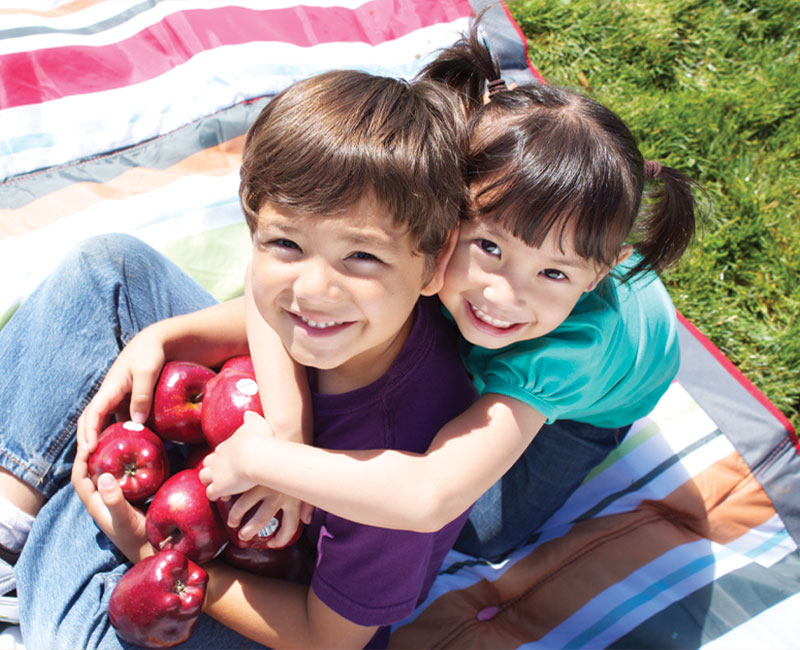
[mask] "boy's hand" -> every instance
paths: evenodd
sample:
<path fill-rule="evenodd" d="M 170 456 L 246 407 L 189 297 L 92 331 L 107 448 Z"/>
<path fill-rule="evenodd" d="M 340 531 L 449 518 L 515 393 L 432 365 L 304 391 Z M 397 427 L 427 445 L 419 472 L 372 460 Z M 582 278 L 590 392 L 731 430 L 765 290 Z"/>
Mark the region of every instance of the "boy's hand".
<path fill-rule="evenodd" d="M 96 488 L 88 473 L 88 457 L 90 452 L 87 443 L 79 440 L 78 448 L 72 470 L 71 480 L 77 494 L 98 526 L 131 562 L 137 562 L 154 552 L 147 540 L 146 535 L 144 514 L 126 500 L 116 479 L 109 473 L 101 474 Z"/>
<path fill-rule="evenodd" d="M 77 435 L 79 443 L 85 443 L 89 452 L 93 450 L 102 428 L 108 424 L 111 416 L 116 415 L 119 420 L 131 420 L 144 424 L 149 414 L 154 388 L 165 359 L 163 343 L 154 329 L 146 328 L 136 335 L 120 353 L 110 368 L 97 392 L 78 420 Z"/>

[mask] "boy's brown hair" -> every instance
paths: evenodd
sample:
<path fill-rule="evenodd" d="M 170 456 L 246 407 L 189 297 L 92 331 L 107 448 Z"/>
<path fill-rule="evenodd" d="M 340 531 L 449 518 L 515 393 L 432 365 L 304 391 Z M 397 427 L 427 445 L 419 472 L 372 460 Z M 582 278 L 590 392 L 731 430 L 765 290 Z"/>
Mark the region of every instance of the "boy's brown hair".
<path fill-rule="evenodd" d="M 262 111 L 247 133 L 240 173 L 240 199 L 251 234 L 256 230 L 259 209 L 267 202 L 304 213 L 329 216 L 347 209 L 370 193 L 398 225 L 407 225 L 418 251 L 428 256 L 437 256 L 460 217 L 466 197 L 463 163 L 466 139 L 463 114 L 450 92 L 431 81 L 408 82 L 352 70 L 331 71 L 298 82 L 277 95 Z"/>

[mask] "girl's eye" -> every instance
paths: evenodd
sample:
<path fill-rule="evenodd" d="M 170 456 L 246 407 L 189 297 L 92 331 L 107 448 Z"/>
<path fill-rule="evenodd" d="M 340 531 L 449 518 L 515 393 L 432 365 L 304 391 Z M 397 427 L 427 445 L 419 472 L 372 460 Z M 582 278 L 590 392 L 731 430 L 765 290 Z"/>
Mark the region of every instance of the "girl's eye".
<path fill-rule="evenodd" d="M 549 279 L 554 280 L 566 280 L 567 276 L 562 272 L 558 270 L 554 269 L 544 269 L 540 273 Z"/>
<path fill-rule="evenodd" d="M 380 262 L 381 260 L 374 255 L 366 252 L 358 251 L 351 254 L 349 258 L 361 261 L 365 261 Z"/>
<path fill-rule="evenodd" d="M 490 240 L 480 238 L 476 240 L 476 244 L 485 252 L 488 254 L 499 258 L 501 256 L 501 252 L 499 246 Z"/>

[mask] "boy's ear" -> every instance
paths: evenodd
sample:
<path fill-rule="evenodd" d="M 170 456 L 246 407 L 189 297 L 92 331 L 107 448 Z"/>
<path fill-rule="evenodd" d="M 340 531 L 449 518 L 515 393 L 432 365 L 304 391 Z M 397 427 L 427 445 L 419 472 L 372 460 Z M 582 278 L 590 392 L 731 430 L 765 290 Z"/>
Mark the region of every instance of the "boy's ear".
<path fill-rule="evenodd" d="M 421 289 L 421 295 L 430 296 L 437 294 L 443 286 L 446 269 L 449 262 L 454 252 L 458 240 L 459 230 L 457 226 L 449 235 L 444 247 L 436 259 L 433 275 L 426 285 Z"/>

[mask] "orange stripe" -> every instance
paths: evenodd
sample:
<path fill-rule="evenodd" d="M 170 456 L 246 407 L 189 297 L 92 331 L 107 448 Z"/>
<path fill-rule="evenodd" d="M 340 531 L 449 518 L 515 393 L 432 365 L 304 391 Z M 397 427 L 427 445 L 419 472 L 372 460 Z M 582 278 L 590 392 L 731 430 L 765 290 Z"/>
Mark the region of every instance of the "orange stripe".
<path fill-rule="evenodd" d="M 107 183 L 77 182 L 32 201 L 19 209 L 0 209 L 0 238 L 17 235 L 48 226 L 63 217 L 76 213 L 103 201 L 123 199 L 133 195 L 149 192 L 190 175 L 218 176 L 233 172 L 238 168 L 245 136 L 243 135 L 191 155 L 172 166 L 163 170 L 141 167 L 130 168 Z"/>
<path fill-rule="evenodd" d="M 661 501 L 645 501 L 633 512 L 601 517 L 576 524 L 565 536 L 542 544 L 493 582 L 484 580 L 465 589 L 448 592 L 433 603 L 413 622 L 396 630 L 392 636 L 390 647 L 469 647 L 473 648 L 512 647 L 540 639 L 597 595 L 670 550 L 684 544 L 707 538 L 724 545 L 775 515 L 771 501 L 740 456 L 734 453 L 690 479 Z M 501 611 L 491 620 L 479 621 L 476 614 L 488 606 L 497 606 Z"/>
<path fill-rule="evenodd" d="M 73 0 L 73 1 L 46 11 L 40 11 L 24 8 L 10 8 L 0 9 L 0 15 L 22 14 L 29 15 L 34 15 L 42 17 L 55 17 L 77 12 L 88 7 L 98 4 L 103 0 Z"/>

